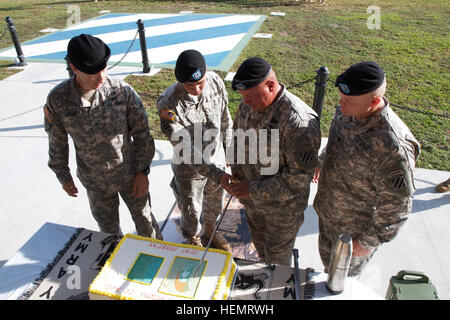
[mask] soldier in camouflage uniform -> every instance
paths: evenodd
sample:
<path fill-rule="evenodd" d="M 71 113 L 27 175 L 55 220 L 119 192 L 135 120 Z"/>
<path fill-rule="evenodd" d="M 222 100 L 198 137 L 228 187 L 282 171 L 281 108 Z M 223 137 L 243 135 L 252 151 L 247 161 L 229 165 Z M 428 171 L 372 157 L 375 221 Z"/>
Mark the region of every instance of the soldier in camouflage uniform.
<path fill-rule="evenodd" d="M 315 168 L 318 164 L 318 154 L 321 138 L 318 115 L 307 104 L 291 93 L 278 81 L 269 63 L 257 56 L 246 60 L 239 68 L 233 80 L 233 89 L 238 91 L 243 97 L 235 117 L 234 124 L 232 172 L 240 182 L 226 186 L 227 190 L 238 198 L 245 207 L 252 240 L 261 259 L 267 263 L 289 265 L 297 234 L 304 220 L 304 211 L 307 207 L 311 181 Z M 246 133 L 255 130 L 263 135 L 267 132 L 269 141 L 277 141 L 269 144 L 264 148 L 262 142 L 263 137 L 258 134 L 256 144 L 265 150 L 258 150 L 259 157 L 255 164 L 249 160 L 253 153 L 251 149 L 253 144 L 246 140 L 244 150 L 240 150 L 237 132 L 240 128 Z M 262 161 L 261 154 L 272 154 L 270 162 Z M 245 152 L 245 163 L 239 161 L 238 152 Z M 272 166 L 272 172 L 266 171 Z"/>
<path fill-rule="evenodd" d="M 382 243 L 390 241 L 396 236 L 400 227 L 405 223 L 411 210 L 411 195 L 414 191 L 413 174 L 416 159 L 420 151 L 419 144 L 408 128 L 392 110 L 384 96 L 386 86 L 385 75 L 380 66 L 373 62 L 362 62 L 354 65 L 337 78 L 336 84 L 340 91 L 340 104 L 337 108 L 330 128 L 328 144 L 320 157 L 324 161 L 321 171 L 317 171 L 316 175 L 320 174 L 318 190 L 314 203 L 314 207 L 319 217 L 319 252 L 326 271 L 329 265 L 331 253 L 335 243 L 342 233 L 347 233 L 353 238 L 353 253 L 349 273 L 350 277 L 359 275 L 376 250 Z"/>
<path fill-rule="evenodd" d="M 139 235 L 162 239 L 157 223 L 151 212 L 151 201 L 148 189 L 149 183 L 147 178 L 155 151 L 154 140 L 150 134 L 146 112 L 136 92 L 125 82 L 106 77 L 106 65 L 110 55 L 110 48 L 99 39 L 85 34 L 70 39 L 68 47 L 68 54 L 75 76 L 57 85 L 49 94 L 44 108 L 45 118 L 45 129 L 49 137 L 49 166 L 55 173 L 64 190 L 71 196 L 76 197 L 78 192 L 71 175 L 68 163 L 69 148 L 68 143 L 68 134 L 73 140 L 76 152 L 77 168 L 77 175 L 86 189 L 92 213 L 102 232 L 122 235 L 119 220 L 119 193 L 128 207 Z"/>
<path fill-rule="evenodd" d="M 224 192 L 220 181 L 225 169 L 225 150 L 227 143 L 230 139 L 232 122 L 228 108 L 228 96 L 224 83 L 216 73 L 207 71 L 204 57 L 197 50 L 186 50 L 178 57 L 175 70 L 175 75 L 178 82 L 165 90 L 158 100 L 157 106 L 160 116 L 161 130 L 174 146 L 174 158 L 178 153 L 178 148 L 182 143 L 188 149 L 180 151 L 192 154 L 183 161 L 172 160 L 172 167 L 174 175 L 171 185 L 179 208 L 181 212 L 181 227 L 182 235 L 187 239 L 186 243 L 201 246 L 200 234 L 209 240 L 213 232 L 216 220 L 223 208 Z M 216 248 L 231 251 L 231 247 L 223 236 L 217 233 L 212 242 Z M 214 139 L 215 147 L 210 149 L 210 154 L 205 153 L 203 134 L 207 131 L 211 132 Z M 178 137 L 184 134 L 189 141 L 179 142 Z M 196 152 L 200 152 L 199 161 L 195 161 L 194 157 Z M 200 135 L 194 135 L 197 129 Z"/>

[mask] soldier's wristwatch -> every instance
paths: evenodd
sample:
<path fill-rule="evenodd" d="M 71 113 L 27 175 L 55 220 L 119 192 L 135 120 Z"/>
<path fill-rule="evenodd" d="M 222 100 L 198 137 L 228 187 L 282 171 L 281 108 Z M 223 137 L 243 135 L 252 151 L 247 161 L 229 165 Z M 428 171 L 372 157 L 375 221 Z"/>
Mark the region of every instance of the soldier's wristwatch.
<path fill-rule="evenodd" d="M 150 172 L 150 166 L 147 166 L 144 170 L 140 171 L 146 175 L 148 175 Z"/>

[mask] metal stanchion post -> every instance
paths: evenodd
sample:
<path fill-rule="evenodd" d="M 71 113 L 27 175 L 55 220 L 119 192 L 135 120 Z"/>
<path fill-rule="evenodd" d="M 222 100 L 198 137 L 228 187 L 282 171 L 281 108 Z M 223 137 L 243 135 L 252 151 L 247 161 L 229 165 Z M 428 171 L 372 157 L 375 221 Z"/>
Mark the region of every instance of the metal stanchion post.
<path fill-rule="evenodd" d="M 25 60 L 25 57 L 22 51 L 22 50 L 16 31 L 12 18 L 11 19 L 8 15 L 5 20 L 7 23 L 7 27 L 8 27 L 14 44 L 19 62 L 18 66 L 26 66 L 27 64 Z"/>
<path fill-rule="evenodd" d="M 325 89 L 327 85 L 327 82 L 329 73 L 328 69 L 324 66 L 323 66 L 316 71 L 317 75 L 316 76 L 315 91 L 313 104 L 313 108 L 319 116 L 320 117 L 322 112 L 323 106 L 324 97 L 325 93 Z"/>
<path fill-rule="evenodd" d="M 140 42 L 141 52 L 142 53 L 143 73 L 149 73 L 150 69 L 148 57 L 146 43 L 145 32 L 144 25 L 141 19 L 140 18 L 137 22 L 139 35 Z"/>

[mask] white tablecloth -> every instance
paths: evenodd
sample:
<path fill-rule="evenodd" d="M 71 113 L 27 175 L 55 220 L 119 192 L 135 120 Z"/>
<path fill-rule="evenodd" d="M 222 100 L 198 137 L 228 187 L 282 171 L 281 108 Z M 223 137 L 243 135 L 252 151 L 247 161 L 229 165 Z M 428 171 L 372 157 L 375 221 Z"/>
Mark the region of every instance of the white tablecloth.
<path fill-rule="evenodd" d="M 315 285 L 314 300 L 383 300 L 384 298 L 380 296 L 370 289 L 368 288 L 355 278 L 349 277 L 346 280 L 343 292 L 339 294 L 335 295 L 329 292 L 326 287 L 327 279 L 328 274 L 322 273 L 311 274 L 311 281 L 313 281 Z"/>
<path fill-rule="evenodd" d="M 32 285 L 33 282 L 47 266 L 48 264 L 52 262 L 57 254 L 65 245 L 70 239 L 78 228 L 51 223 L 45 223 L 0 269 L 0 300 L 15 300 Z"/>

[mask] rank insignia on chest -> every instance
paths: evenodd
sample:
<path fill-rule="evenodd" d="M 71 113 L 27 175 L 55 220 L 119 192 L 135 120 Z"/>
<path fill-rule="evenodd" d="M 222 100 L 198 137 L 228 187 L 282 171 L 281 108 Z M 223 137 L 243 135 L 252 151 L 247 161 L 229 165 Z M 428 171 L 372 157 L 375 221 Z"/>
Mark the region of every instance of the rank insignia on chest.
<path fill-rule="evenodd" d="M 165 119 L 170 121 L 174 121 L 175 117 L 175 112 L 172 111 L 164 108 L 160 110 L 160 118 Z"/>

